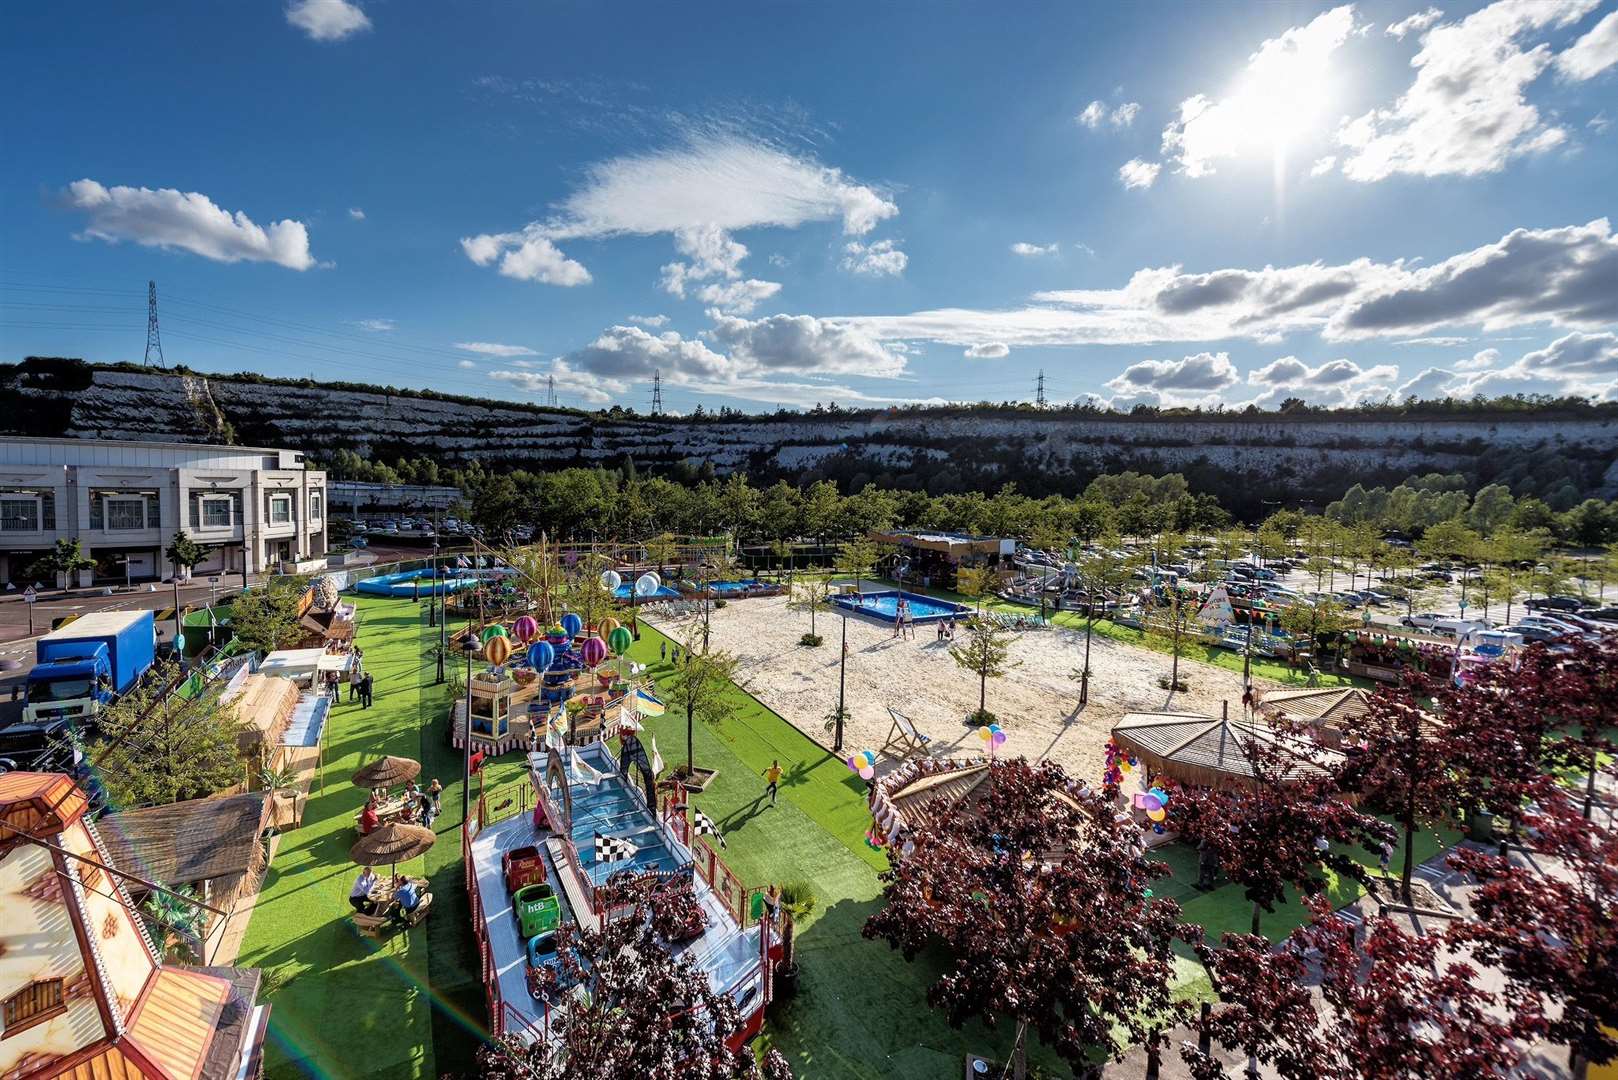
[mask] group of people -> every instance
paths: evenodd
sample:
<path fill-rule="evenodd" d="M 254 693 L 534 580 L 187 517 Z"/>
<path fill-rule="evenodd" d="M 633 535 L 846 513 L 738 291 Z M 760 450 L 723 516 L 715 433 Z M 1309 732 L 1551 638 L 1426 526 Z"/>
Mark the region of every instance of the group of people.
<path fill-rule="evenodd" d="M 902 596 L 897 600 L 894 627 L 894 638 L 914 638 L 914 618 L 908 601 Z"/>
<path fill-rule="evenodd" d="M 373 681 L 371 675 L 363 669 L 363 650 L 356 646 L 352 650 L 350 663 L 346 673 L 335 669 L 322 672 L 321 677 L 324 691 L 334 706 L 341 702 L 341 685 L 346 682 L 349 688 L 348 700 L 351 704 L 358 698 L 364 710 L 372 705 Z"/>
<path fill-rule="evenodd" d="M 952 616 L 947 619 L 941 620 L 936 623 L 938 641 L 954 641 L 957 626 L 955 618 Z"/>
<path fill-rule="evenodd" d="M 351 889 L 349 901 L 355 911 L 367 915 L 378 915 L 385 914 L 401 925 L 408 924 L 411 915 L 420 905 L 424 895 L 425 879 L 413 879 L 397 874 L 392 880 L 393 889 L 388 900 L 380 902 L 370 897 L 382 880 L 371 867 L 365 867 L 356 879 Z"/>
<path fill-rule="evenodd" d="M 431 828 L 433 822 L 441 812 L 441 798 L 443 786 L 435 777 L 426 788 L 419 787 L 413 779 L 407 783 L 402 794 L 404 801 L 403 808 L 397 815 L 397 819 L 410 823 L 418 823 L 427 828 Z M 386 789 L 375 789 L 371 793 L 358 819 L 358 828 L 361 835 L 366 835 L 383 824 L 381 813 L 382 805 L 387 796 Z"/>

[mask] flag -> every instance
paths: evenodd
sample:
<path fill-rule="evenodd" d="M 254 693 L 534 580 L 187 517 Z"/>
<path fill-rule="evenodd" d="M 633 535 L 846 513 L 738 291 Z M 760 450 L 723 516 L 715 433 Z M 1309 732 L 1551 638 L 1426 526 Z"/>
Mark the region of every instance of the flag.
<path fill-rule="evenodd" d="M 699 835 L 707 835 L 715 837 L 722 848 L 729 847 L 716 824 L 700 808 L 692 807 L 695 832 Z"/>
<path fill-rule="evenodd" d="M 594 849 L 596 861 L 606 863 L 626 861 L 634 857 L 637 850 L 636 845 L 629 838 L 608 836 L 597 833 L 594 837 Z"/>
<path fill-rule="evenodd" d="M 638 713 L 642 716 L 655 716 L 664 715 L 665 707 L 661 701 L 645 690 L 637 690 L 635 706 Z"/>

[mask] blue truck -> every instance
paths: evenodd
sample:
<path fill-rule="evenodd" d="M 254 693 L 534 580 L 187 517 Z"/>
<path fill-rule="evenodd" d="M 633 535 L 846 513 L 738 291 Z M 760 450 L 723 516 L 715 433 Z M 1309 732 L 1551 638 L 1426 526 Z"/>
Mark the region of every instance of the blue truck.
<path fill-rule="evenodd" d="M 27 676 L 23 723 L 63 718 L 80 719 L 91 717 L 103 706 L 129 690 L 152 667 L 155 657 L 155 624 L 152 610 L 98 612 L 85 615 L 39 639 L 36 649 L 36 664 Z"/>

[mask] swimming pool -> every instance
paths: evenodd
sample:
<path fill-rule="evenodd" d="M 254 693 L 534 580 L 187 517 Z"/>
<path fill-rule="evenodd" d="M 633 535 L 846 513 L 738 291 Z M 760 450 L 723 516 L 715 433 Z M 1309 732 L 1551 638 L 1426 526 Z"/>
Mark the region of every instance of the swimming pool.
<path fill-rule="evenodd" d="M 899 590 L 887 590 L 847 596 L 841 595 L 834 597 L 834 603 L 848 611 L 873 617 L 889 623 L 897 621 L 897 609 L 900 599 L 906 600 L 913 623 L 919 624 L 964 617 L 972 609 L 959 604 Z"/>
<path fill-rule="evenodd" d="M 440 592 L 452 593 L 471 587 L 478 583 L 479 578 L 472 576 L 445 577 L 435 581 L 431 569 L 425 569 L 378 576 L 360 581 L 354 585 L 354 591 L 361 593 L 399 598 L 416 596 L 419 587 L 419 595 L 430 596 Z"/>
<path fill-rule="evenodd" d="M 656 592 L 648 596 L 638 596 L 638 601 L 643 602 L 674 598 L 678 598 L 681 594 L 676 590 L 666 585 L 660 585 Z M 622 584 L 616 589 L 614 594 L 617 599 L 627 601 L 631 599 L 632 586 L 628 584 Z"/>
<path fill-rule="evenodd" d="M 737 581 L 718 581 L 709 583 L 709 587 L 713 592 L 721 594 L 731 594 L 745 592 L 749 590 L 761 587 L 763 583 L 756 580 L 741 580 Z"/>

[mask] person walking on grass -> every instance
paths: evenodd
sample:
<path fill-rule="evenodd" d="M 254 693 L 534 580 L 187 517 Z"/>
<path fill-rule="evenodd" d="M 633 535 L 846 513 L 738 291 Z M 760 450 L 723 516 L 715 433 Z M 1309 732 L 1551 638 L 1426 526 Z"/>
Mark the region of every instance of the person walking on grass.
<path fill-rule="evenodd" d="M 660 663 L 667 663 L 668 653 L 668 648 L 667 641 L 665 640 L 660 643 Z"/>
<path fill-rule="evenodd" d="M 360 683 L 360 692 L 362 709 L 369 709 L 373 702 L 373 679 L 371 674 L 367 672 L 362 677 Z"/>
<path fill-rule="evenodd" d="M 764 770 L 763 775 L 767 782 L 767 793 L 769 797 L 771 808 L 776 805 L 779 782 L 783 774 L 783 770 L 778 760 L 772 760 L 771 766 Z"/>

